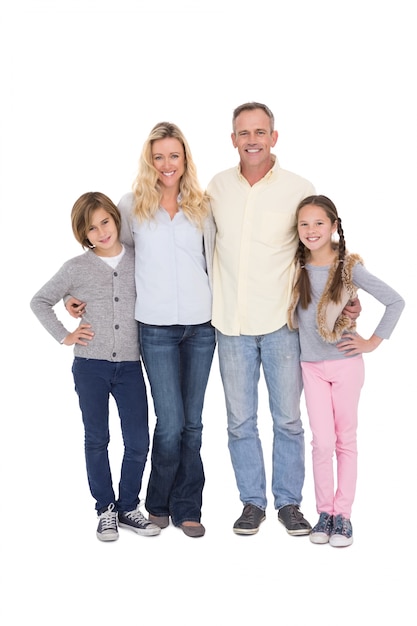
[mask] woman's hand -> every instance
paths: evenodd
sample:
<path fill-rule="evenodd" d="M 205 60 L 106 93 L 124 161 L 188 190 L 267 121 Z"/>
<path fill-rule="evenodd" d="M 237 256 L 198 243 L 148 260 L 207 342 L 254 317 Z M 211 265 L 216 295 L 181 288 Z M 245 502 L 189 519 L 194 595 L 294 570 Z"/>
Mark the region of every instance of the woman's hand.
<path fill-rule="evenodd" d="M 71 316 L 77 319 L 81 317 L 85 314 L 86 308 L 86 304 L 78 299 L 71 296 L 65 303 L 65 307 Z"/>

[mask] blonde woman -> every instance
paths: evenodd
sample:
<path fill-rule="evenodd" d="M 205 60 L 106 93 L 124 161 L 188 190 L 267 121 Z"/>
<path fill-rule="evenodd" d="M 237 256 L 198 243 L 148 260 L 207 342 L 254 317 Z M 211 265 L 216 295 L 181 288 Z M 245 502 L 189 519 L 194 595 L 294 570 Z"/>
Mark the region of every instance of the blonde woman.
<path fill-rule="evenodd" d="M 139 323 L 140 350 L 150 384 L 157 419 L 153 439 L 151 470 L 145 505 L 151 521 L 165 529 L 170 520 L 189 537 L 202 537 L 206 531 L 201 522 L 202 493 L 205 480 L 200 452 L 202 436 L 202 413 L 205 392 L 215 347 L 215 331 L 211 324 L 212 295 L 211 290 L 212 257 L 215 240 L 215 229 L 206 195 L 199 185 L 196 170 L 188 144 L 182 132 L 174 123 L 162 122 L 154 127 L 144 144 L 132 193 L 124 195 L 118 206 L 122 215 L 122 241 L 135 245 L 135 275 L 137 295 L 135 316 Z"/>

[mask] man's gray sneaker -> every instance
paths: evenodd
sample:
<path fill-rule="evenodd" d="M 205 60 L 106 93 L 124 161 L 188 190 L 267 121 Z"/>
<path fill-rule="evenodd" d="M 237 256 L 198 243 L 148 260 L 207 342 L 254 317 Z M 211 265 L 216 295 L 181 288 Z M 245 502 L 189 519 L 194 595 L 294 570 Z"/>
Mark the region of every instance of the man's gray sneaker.
<path fill-rule="evenodd" d="M 245 504 L 242 514 L 236 521 L 233 527 L 233 531 L 237 534 L 250 535 L 255 534 L 258 532 L 260 524 L 265 520 L 265 511 L 262 509 L 252 504 Z"/>
<path fill-rule="evenodd" d="M 300 510 L 298 505 L 289 504 L 279 509 L 278 515 L 278 519 L 286 528 L 287 532 L 291 535 L 295 536 L 308 535 L 311 531 L 311 526 L 307 520 L 304 517 Z"/>

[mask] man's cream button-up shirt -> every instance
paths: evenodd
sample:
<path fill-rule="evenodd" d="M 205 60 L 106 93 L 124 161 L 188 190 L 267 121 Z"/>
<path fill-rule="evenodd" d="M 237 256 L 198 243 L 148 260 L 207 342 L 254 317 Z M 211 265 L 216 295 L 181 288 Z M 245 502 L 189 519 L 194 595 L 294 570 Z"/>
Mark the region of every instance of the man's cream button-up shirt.
<path fill-rule="evenodd" d="M 298 240 L 295 218 L 295 211 L 299 202 L 306 197 L 315 193 L 313 185 L 305 179 L 291 172 L 281 169 L 275 156 L 275 163 L 263 179 L 251 187 L 240 171 L 240 166 L 226 170 L 214 176 L 208 187 L 213 214 L 217 228 L 216 245 L 214 257 L 213 290 L 213 308 L 212 323 L 222 333 L 228 335 L 261 335 L 276 331 L 286 324 L 291 285 L 293 262 Z"/>

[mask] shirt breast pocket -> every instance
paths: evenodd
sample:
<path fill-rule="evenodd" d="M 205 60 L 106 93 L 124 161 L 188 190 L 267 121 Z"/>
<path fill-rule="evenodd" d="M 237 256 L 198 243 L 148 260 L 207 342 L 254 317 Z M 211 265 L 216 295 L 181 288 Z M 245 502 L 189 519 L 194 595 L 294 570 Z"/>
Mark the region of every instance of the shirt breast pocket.
<path fill-rule="evenodd" d="M 284 247 L 293 243 L 296 236 L 296 227 L 294 214 L 277 211 L 268 210 L 262 212 L 257 222 L 254 232 L 254 239 L 261 244 L 272 247 Z"/>

